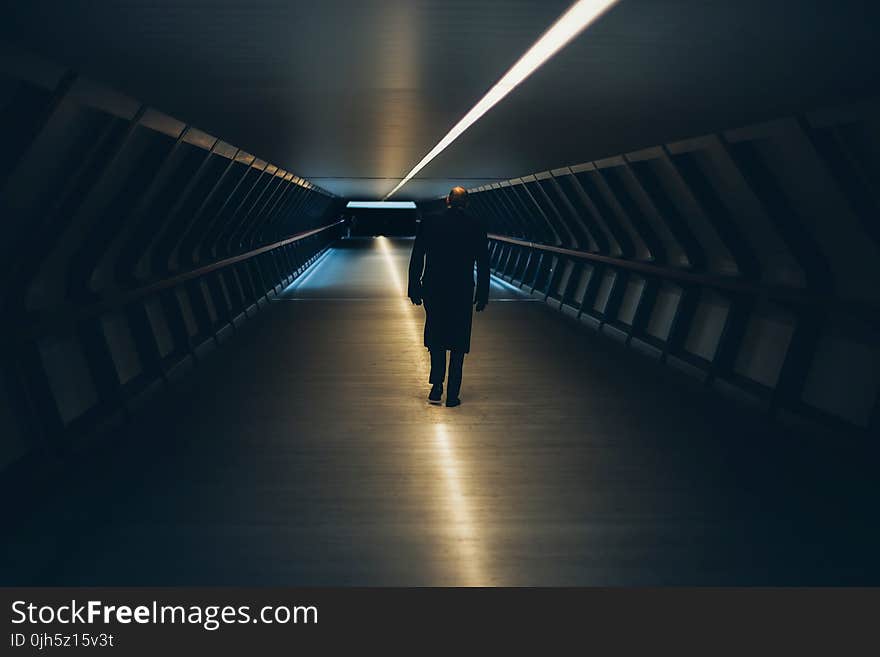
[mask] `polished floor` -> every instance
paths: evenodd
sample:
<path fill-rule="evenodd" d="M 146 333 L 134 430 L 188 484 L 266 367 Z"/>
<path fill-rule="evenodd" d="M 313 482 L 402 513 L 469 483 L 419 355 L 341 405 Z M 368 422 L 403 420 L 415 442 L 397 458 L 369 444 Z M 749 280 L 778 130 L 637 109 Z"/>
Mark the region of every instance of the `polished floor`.
<path fill-rule="evenodd" d="M 469 585 L 879 584 L 876 470 L 849 438 L 792 434 L 713 397 L 691 381 L 578 326 L 534 299 L 495 281 L 489 309 L 475 317 L 472 350 L 465 363 L 461 408 L 427 406 L 427 355 L 421 343 L 423 311 L 403 297 L 410 241 L 377 238 L 343 241 L 329 251 L 275 302 L 201 365 L 162 406 L 118 437 L 118 448 L 100 460 L 87 463 L 8 535 L 7 546 L 15 559 L 4 583 L 51 584 Z"/>

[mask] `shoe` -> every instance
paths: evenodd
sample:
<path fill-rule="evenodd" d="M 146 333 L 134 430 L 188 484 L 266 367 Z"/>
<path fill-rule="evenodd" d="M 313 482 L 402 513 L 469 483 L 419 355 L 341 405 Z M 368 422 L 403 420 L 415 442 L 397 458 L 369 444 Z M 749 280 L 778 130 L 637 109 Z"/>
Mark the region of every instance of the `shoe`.
<path fill-rule="evenodd" d="M 428 398 L 428 403 L 436 405 L 440 405 L 443 391 L 443 387 L 442 384 L 433 384 L 430 392 Z"/>
<path fill-rule="evenodd" d="M 459 398 L 455 397 L 456 398 L 447 398 L 446 402 L 446 406 L 449 407 L 456 407 L 460 405 L 461 404 L 461 400 Z"/>

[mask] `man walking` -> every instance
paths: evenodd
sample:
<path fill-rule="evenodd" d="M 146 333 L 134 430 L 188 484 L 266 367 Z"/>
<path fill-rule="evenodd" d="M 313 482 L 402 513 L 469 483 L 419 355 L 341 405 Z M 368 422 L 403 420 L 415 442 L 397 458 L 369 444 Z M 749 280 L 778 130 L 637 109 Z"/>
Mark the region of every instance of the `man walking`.
<path fill-rule="evenodd" d="M 418 229 L 410 261 L 408 295 L 416 306 L 424 303 L 426 314 L 424 342 L 431 354 L 431 369 L 429 381 L 432 385 L 428 400 L 431 404 L 440 404 L 446 372 L 446 352 L 450 351 L 448 384 L 446 400 L 447 407 L 458 407 L 464 355 L 469 352 L 473 304 L 478 312 L 484 310 L 488 302 L 489 284 L 488 244 L 485 228 L 475 219 L 466 213 L 468 192 L 462 187 L 453 187 L 446 199 L 446 210 L 440 215 L 423 217 Z M 477 269 L 476 295 L 474 288 L 474 264 Z"/>

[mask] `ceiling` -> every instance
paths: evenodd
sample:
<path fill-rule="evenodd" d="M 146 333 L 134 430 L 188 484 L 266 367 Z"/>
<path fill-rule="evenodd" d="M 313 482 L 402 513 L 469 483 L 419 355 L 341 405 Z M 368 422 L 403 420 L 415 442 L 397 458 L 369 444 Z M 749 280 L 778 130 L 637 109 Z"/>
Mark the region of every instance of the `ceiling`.
<path fill-rule="evenodd" d="M 39 0 L 5 6 L 0 37 L 74 68 L 348 198 L 376 199 L 388 192 L 571 3 L 564 0 Z M 472 127 L 395 196 L 399 200 L 439 197 L 454 183 L 469 186 L 601 157 L 686 136 L 876 94 L 880 80 L 880 55 L 873 30 L 880 22 L 880 3 L 806 0 L 623 0 Z"/>

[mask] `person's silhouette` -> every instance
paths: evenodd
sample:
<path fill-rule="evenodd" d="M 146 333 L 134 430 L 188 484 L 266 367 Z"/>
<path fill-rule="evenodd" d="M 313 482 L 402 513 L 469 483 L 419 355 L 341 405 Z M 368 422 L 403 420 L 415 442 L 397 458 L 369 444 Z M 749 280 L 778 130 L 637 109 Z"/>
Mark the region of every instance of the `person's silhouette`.
<path fill-rule="evenodd" d="M 409 267 L 408 296 L 415 305 L 425 304 L 426 320 L 424 332 L 424 343 L 431 353 L 431 369 L 429 381 L 432 386 L 428 399 L 430 403 L 440 404 L 446 372 L 446 352 L 450 350 L 449 373 L 446 406 L 458 406 L 464 355 L 469 352 L 473 304 L 479 312 L 488 304 L 489 280 L 488 242 L 485 228 L 465 211 L 467 204 L 467 191 L 461 187 L 453 187 L 446 199 L 447 208 L 442 214 L 422 217 L 418 227 Z M 476 295 L 474 289 L 474 264 L 477 269 Z"/>

